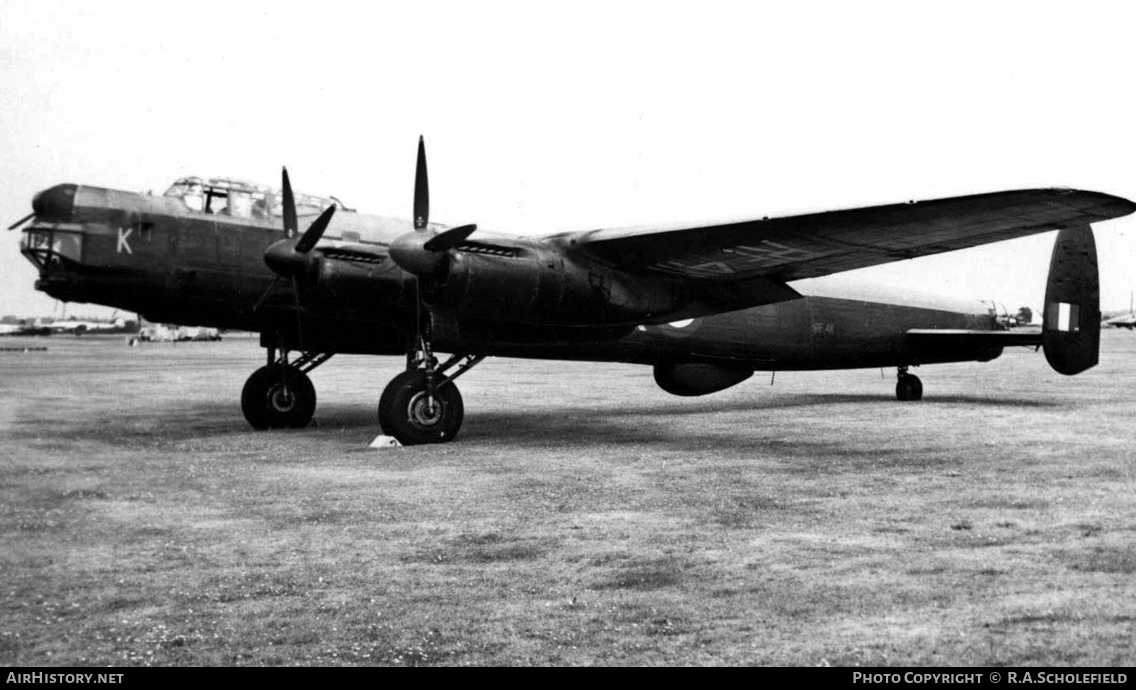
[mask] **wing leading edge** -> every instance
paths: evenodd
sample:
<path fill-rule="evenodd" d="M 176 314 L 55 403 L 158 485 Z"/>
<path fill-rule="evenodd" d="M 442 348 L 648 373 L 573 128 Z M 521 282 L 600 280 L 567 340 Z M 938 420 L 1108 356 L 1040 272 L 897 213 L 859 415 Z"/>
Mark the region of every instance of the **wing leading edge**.
<path fill-rule="evenodd" d="M 554 236 L 594 260 L 629 273 L 728 284 L 760 276 L 779 283 L 820 276 L 917 257 L 931 255 L 1124 216 L 1136 211 L 1136 204 L 1123 198 L 1096 192 L 1067 189 L 1028 189 L 766 219 L 735 221 L 715 224 L 603 229 Z"/>

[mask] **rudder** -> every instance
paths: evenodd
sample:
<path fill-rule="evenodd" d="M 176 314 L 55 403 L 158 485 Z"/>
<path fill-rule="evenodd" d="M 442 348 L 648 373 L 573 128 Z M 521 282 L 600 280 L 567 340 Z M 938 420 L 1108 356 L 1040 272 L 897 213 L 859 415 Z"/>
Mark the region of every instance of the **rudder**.
<path fill-rule="evenodd" d="M 1086 226 L 1061 229 L 1055 241 L 1047 281 L 1042 338 L 1045 357 L 1055 371 L 1067 375 L 1075 375 L 1098 364 L 1101 319 L 1099 305 L 1099 281 L 1097 257 L 1094 238 L 1091 228 Z"/>

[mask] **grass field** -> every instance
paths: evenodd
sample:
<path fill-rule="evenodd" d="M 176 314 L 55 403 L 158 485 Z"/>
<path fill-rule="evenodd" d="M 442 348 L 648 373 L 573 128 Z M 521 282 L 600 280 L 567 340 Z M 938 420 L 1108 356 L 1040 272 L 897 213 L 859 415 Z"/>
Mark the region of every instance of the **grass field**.
<path fill-rule="evenodd" d="M 489 360 L 460 380 L 468 416 L 456 443 L 440 446 L 371 451 L 377 397 L 402 360 L 338 356 L 312 374 L 320 399 L 315 425 L 303 431 L 252 432 L 238 410 L 241 385 L 264 358 L 254 339 L 125 347 L 121 338 L 44 338 L 48 352 L 0 353 L 0 665 L 518 664 L 1061 665 L 1136 664 L 1136 333 L 1105 332 L 1101 366 L 1072 379 L 1052 373 L 1039 353 L 1013 350 L 992 363 L 922 367 L 925 400 L 901 405 L 893 398 L 894 372 L 780 373 L 771 388 L 767 374 L 706 399 L 676 399 L 655 387 L 648 367 Z"/>

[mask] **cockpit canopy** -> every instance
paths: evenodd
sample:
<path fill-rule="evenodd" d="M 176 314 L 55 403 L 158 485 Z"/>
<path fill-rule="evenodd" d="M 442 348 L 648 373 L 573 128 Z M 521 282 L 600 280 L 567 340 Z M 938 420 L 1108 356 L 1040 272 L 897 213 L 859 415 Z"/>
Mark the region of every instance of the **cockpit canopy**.
<path fill-rule="evenodd" d="M 267 186 L 226 178 L 204 178 L 192 176 L 178 179 L 162 196 L 180 199 L 188 209 L 199 212 L 243 218 L 271 219 L 282 216 L 282 193 Z M 296 193 L 295 200 L 297 216 L 316 215 L 332 204 L 344 205 L 332 197 L 328 198 Z"/>

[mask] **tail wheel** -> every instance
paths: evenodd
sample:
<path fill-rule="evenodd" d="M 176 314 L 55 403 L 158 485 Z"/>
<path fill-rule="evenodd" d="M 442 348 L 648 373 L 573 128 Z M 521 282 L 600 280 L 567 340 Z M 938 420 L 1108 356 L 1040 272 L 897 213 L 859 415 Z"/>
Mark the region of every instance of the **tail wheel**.
<path fill-rule="evenodd" d="M 923 391 L 921 381 L 917 376 L 909 374 L 903 374 L 899 376 L 896 386 L 896 396 L 899 401 L 916 401 L 921 400 Z"/>
<path fill-rule="evenodd" d="M 379 423 L 384 433 L 393 436 L 405 445 L 447 442 L 453 439 L 461 428 L 464 414 L 464 407 L 461 395 L 455 385 L 448 383 L 436 389 L 431 397 L 426 391 L 426 374 L 420 370 L 411 370 L 399 374 L 387 385 L 380 399 L 378 410 Z"/>
<path fill-rule="evenodd" d="M 246 382 L 241 395 L 242 412 L 251 426 L 258 430 L 276 428 L 303 428 L 309 424 L 316 406 L 316 395 L 314 387 L 308 376 L 292 367 L 276 364 L 258 368 Z"/>

